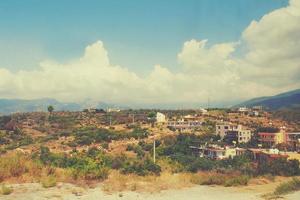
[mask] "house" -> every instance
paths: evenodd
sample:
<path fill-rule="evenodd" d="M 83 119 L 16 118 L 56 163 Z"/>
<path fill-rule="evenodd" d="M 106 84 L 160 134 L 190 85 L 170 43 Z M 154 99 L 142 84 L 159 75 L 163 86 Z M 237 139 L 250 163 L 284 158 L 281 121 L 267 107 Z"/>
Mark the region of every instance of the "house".
<path fill-rule="evenodd" d="M 252 134 L 250 130 L 244 129 L 242 129 L 238 131 L 238 143 L 246 143 L 250 141 L 251 139 Z"/>
<path fill-rule="evenodd" d="M 211 145 L 213 146 L 205 147 L 199 147 L 201 148 L 193 147 L 189 147 L 194 150 L 192 151 L 195 152 L 198 150 L 198 155 L 201 157 L 203 157 L 211 159 L 220 160 L 228 158 L 232 158 L 238 155 L 242 155 L 246 150 L 241 148 L 237 148 L 229 146 L 221 147 L 217 145 Z"/>
<path fill-rule="evenodd" d="M 254 161 L 258 163 L 267 162 L 269 162 L 276 159 L 282 158 L 287 159 L 289 156 L 287 154 L 283 154 L 277 149 L 248 149 L 247 151 L 249 152 L 253 160 Z"/>
<path fill-rule="evenodd" d="M 294 132 L 290 133 L 286 133 L 285 136 L 285 141 L 289 148 L 294 151 L 300 151 L 300 132 Z"/>
<path fill-rule="evenodd" d="M 118 108 L 109 108 L 108 107 L 107 112 L 120 112 L 122 110 Z"/>
<path fill-rule="evenodd" d="M 184 131 L 188 131 L 195 130 L 202 127 L 202 123 L 204 122 L 200 121 L 188 121 L 180 120 L 178 121 L 168 121 L 167 126 L 169 129 L 173 130 Z"/>
<path fill-rule="evenodd" d="M 243 113 L 245 113 L 249 111 L 250 110 L 246 107 L 240 107 L 239 109 L 238 107 L 238 112 Z"/>
<path fill-rule="evenodd" d="M 271 147 L 278 144 L 285 143 L 285 138 L 286 140 L 285 133 L 282 129 L 280 132 L 274 132 L 276 133 L 270 132 L 259 132 L 258 135 L 258 141 L 267 146 Z"/>
<path fill-rule="evenodd" d="M 200 108 L 199 110 L 202 115 L 204 115 L 208 114 L 208 110 L 204 109 L 205 108 Z"/>
<path fill-rule="evenodd" d="M 166 117 L 163 113 L 157 112 L 156 117 L 156 122 L 159 123 L 165 123 L 166 121 Z"/>
<path fill-rule="evenodd" d="M 246 129 L 241 125 L 234 125 L 230 123 L 226 123 L 222 124 L 216 124 L 216 133 L 218 136 L 219 134 L 221 138 L 226 140 L 230 142 L 228 143 L 232 143 L 232 141 L 235 141 L 239 143 L 246 143 L 250 141 L 251 139 L 252 134 L 250 130 Z"/>
<path fill-rule="evenodd" d="M 228 132 L 231 131 L 237 131 L 242 129 L 241 125 L 234 125 L 230 123 L 224 123 L 220 124 L 216 124 L 216 133 L 218 136 L 219 134 L 222 139 L 223 139 Z"/>

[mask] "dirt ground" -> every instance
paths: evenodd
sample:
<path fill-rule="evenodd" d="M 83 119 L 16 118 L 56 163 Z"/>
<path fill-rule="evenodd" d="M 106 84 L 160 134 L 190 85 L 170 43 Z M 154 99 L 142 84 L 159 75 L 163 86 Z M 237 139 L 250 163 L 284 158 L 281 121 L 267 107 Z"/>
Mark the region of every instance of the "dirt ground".
<path fill-rule="evenodd" d="M 194 200 L 214 200 L 218 199 L 227 200 L 257 200 L 264 199 L 260 196 L 264 194 L 264 186 L 255 186 L 237 187 L 233 188 L 229 187 L 211 186 L 194 186 L 189 188 L 166 190 L 159 192 L 150 193 L 133 191 L 121 192 L 117 192 L 110 194 L 102 190 L 101 184 L 93 188 L 84 188 L 70 184 L 60 183 L 55 187 L 46 189 L 37 183 L 26 183 L 24 184 L 15 184 L 11 185 L 14 189 L 13 193 L 7 196 L 1 195 L 0 199 L 7 200 L 44 200 L 48 199 L 59 200 L 71 200 L 75 199 L 88 200 L 116 200 L 120 199 L 127 200 L 187 200 L 185 199 Z M 285 196 L 284 199 L 289 200 L 300 200 L 300 192 L 296 192 Z M 271 187 L 268 184 L 267 187 Z"/>

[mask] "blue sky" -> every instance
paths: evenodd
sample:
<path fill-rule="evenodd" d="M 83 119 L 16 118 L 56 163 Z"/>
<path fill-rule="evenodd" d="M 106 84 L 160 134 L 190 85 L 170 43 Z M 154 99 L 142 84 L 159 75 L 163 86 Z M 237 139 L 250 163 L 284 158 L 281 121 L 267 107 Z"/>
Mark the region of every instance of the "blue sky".
<path fill-rule="evenodd" d="M 0 5 L 0 98 L 16 98 L 31 99 L 48 97 L 67 102 L 80 102 L 88 99 L 110 103 L 133 105 L 176 105 L 183 107 L 206 105 L 208 97 L 214 106 L 226 106 L 260 96 L 273 95 L 286 91 L 300 88 L 300 44 L 300 29 L 300 0 L 294 0 L 47 0 L 1 0 Z"/>
<path fill-rule="evenodd" d="M 14 71 L 22 69 L 32 69 L 36 67 L 37 63 L 45 59 L 53 59 L 63 62 L 80 56 L 87 45 L 99 40 L 103 41 L 105 47 L 109 53 L 110 61 L 114 64 L 119 64 L 141 74 L 145 74 L 156 64 L 160 64 L 176 70 L 177 66 L 176 56 L 181 49 L 184 42 L 193 39 L 208 39 L 210 45 L 222 42 L 237 41 L 240 37 L 241 33 L 249 24 L 253 20 L 258 20 L 265 14 L 273 10 L 287 5 L 287 0 L 163 0 L 53 0 L 49 1 L 33 0 L 1 0 L 0 5 L 0 66 Z"/>

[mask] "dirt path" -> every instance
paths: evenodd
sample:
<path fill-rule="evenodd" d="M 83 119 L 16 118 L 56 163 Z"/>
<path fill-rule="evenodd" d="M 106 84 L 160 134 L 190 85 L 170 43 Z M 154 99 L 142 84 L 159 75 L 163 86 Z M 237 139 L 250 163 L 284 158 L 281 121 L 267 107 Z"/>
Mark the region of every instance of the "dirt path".
<path fill-rule="evenodd" d="M 214 200 L 218 199 L 227 200 L 258 200 L 263 198 L 259 197 L 263 194 L 262 189 L 257 187 L 262 187 L 264 186 L 253 187 L 231 188 L 204 186 L 198 186 L 177 190 L 168 190 L 157 193 L 148 193 L 126 192 L 108 194 L 102 191 L 100 186 L 93 188 L 83 188 L 75 186 L 71 184 L 59 184 L 55 187 L 46 189 L 37 183 L 27 183 L 25 184 L 16 184 L 12 185 L 15 191 L 11 194 L 6 196 L 2 195 L 0 199 L 7 200 L 43 200 L 47 199 L 60 200 L 71 200 L 75 199 L 90 200 L 188 200 Z M 290 200 L 300 200 L 300 191 L 286 196 L 285 199 Z"/>

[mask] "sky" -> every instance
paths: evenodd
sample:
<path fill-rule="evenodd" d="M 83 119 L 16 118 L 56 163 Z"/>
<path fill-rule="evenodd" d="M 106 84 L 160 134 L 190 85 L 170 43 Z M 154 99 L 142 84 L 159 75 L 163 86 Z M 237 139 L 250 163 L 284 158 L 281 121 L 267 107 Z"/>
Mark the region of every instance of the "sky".
<path fill-rule="evenodd" d="M 15 98 L 28 99 L 49 97 L 68 102 L 79 102 L 89 99 L 111 103 L 119 103 L 131 105 L 150 105 L 175 104 L 185 107 L 204 104 L 208 98 L 216 105 L 227 105 L 255 97 L 275 94 L 300 87 L 300 0 L 292 0 L 179 0 L 54 0 L 50 1 L 30 0 L 0 0 L 0 98 Z"/>

